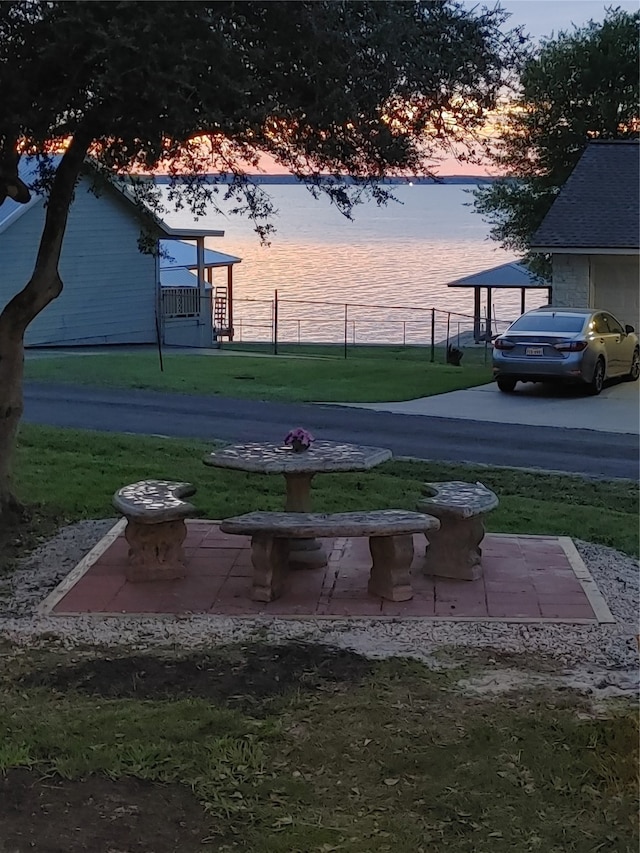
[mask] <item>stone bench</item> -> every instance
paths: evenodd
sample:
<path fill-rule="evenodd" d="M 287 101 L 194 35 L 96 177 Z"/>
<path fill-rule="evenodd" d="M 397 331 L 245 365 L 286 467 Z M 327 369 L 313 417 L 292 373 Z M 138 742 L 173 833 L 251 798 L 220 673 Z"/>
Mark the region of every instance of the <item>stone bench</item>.
<path fill-rule="evenodd" d="M 183 578 L 185 574 L 183 543 L 187 532 L 184 518 L 197 514 L 195 507 L 181 498 L 195 494 L 196 488 L 189 483 L 160 480 L 145 480 L 122 487 L 113 496 L 113 506 L 127 518 L 125 537 L 129 545 L 129 560 L 126 576 L 129 581 L 166 580 Z"/>
<path fill-rule="evenodd" d="M 467 580 L 476 580 L 482 576 L 480 544 L 485 535 L 484 516 L 499 505 L 498 497 L 481 483 L 470 483 L 458 481 L 425 483 L 423 489 L 423 498 L 418 501 L 417 507 L 419 511 L 433 515 L 440 521 L 440 528 L 430 536 L 423 569 L 425 574 Z"/>
<path fill-rule="evenodd" d="M 251 556 L 253 567 L 252 600 L 267 602 L 276 599 L 282 594 L 289 569 L 289 540 L 316 537 L 368 537 L 372 563 L 368 589 L 369 594 L 393 601 L 406 601 L 413 597 L 409 570 L 414 556 L 413 533 L 426 533 L 439 527 L 437 519 L 422 513 L 398 510 L 381 510 L 327 514 L 288 512 L 254 512 L 224 520 L 219 527 L 223 532 L 251 536 Z"/>

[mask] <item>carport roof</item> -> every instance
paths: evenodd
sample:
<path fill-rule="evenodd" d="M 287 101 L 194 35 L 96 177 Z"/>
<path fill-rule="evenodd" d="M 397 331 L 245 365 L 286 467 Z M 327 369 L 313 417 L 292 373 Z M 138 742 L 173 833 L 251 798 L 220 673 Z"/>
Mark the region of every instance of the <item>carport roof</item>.
<path fill-rule="evenodd" d="M 447 287 L 478 287 L 503 288 L 549 288 L 549 283 L 533 274 L 523 263 L 515 262 L 510 262 L 449 282 Z"/>

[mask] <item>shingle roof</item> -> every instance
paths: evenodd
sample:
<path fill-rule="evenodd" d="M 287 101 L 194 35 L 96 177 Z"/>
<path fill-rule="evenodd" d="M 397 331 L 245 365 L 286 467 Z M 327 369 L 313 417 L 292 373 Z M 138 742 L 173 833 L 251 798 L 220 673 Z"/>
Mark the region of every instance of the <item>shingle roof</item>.
<path fill-rule="evenodd" d="M 640 245 L 640 146 L 637 140 L 621 141 L 608 141 L 600 140 L 589 143 L 531 241 L 531 249 L 638 249 Z"/>

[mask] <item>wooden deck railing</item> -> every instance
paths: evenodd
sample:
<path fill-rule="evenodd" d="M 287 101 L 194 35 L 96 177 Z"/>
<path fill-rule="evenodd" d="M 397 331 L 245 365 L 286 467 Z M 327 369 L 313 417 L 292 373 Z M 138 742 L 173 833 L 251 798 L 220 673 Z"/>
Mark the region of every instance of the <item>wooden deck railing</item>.
<path fill-rule="evenodd" d="M 199 289 L 191 287 L 163 287 L 161 291 L 161 296 L 162 314 L 164 318 L 182 318 L 198 316 L 200 312 L 199 297 L 200 299 Z"/>

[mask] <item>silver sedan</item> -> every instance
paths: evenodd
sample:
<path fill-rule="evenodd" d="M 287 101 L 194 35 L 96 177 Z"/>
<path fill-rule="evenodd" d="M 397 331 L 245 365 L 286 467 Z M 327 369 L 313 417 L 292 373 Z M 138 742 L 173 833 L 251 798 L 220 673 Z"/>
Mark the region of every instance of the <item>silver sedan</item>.
<path fill-rule="evenodd" d="M 503 333 L 496 337 L 493 343 L 493 374 L 501 391 L 512 392 L 518 381 L 543 382 L 559 381 L 582 384 L 590 394 L 599 394 L 606 379 L 614 377 L 623 377 L 636 382 L 640 373 L 640 361 L 638 337 L 631 325 L 624 326 L 608 311 L 593 309 L 555 308 L 548 306 L 527 312 L 519 318 Z"/>

